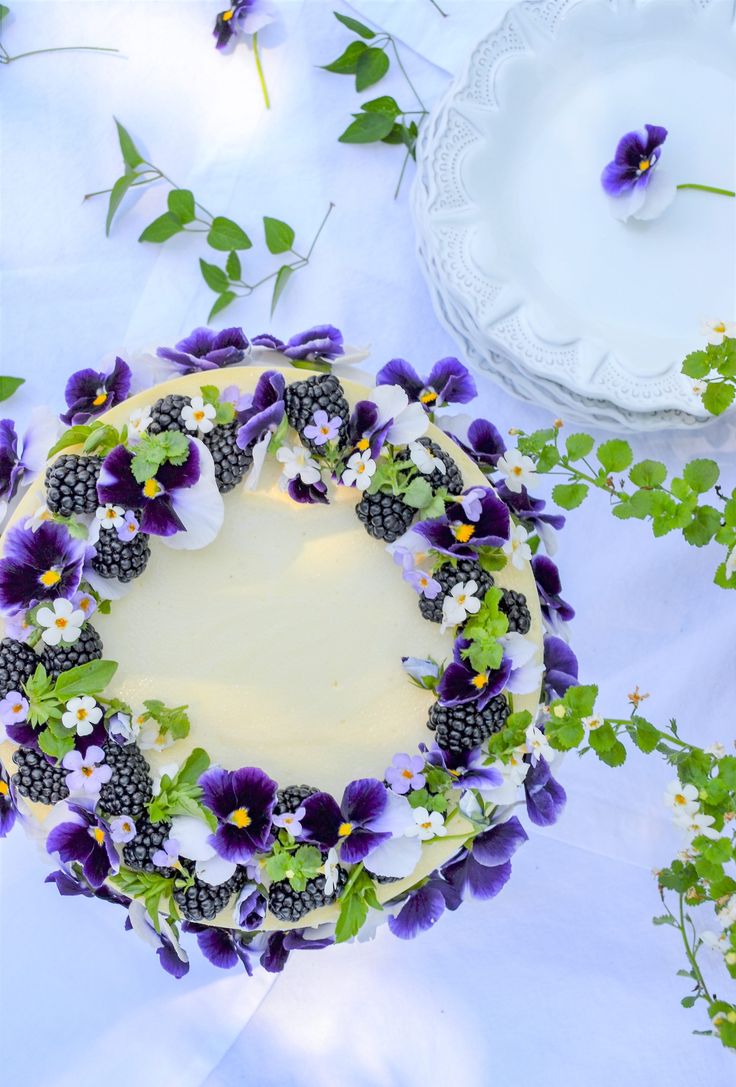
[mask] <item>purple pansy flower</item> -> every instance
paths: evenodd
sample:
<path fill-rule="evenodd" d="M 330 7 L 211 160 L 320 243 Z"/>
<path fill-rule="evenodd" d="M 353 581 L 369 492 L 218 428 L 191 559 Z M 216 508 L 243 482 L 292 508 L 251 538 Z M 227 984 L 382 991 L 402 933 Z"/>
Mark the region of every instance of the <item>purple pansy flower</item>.
<path fill-rule="evenodd" d="M 444 750 L 434 741 L 427 752 L 427 762 L 446 770 L 454 780 L 457 787 L 464 790 L 471 789 L 486 790 L 498 787 L 503 783 L 503 776 L 497 769 L 485 765 L 488 756 L 480 747 L 458 753 Z"/>
<path fill-rule="evenodd" d="M 130 905 L 125 925 L 126 932 L 132 930 L 145 942 L 154 948 L 163 969 L 178 980 L 189 972 L 189 962 L 186 954 L 179 944 L 175 930 L 163 918 L 158 931 L 141 902 L 133 901 Z"/>
<path fill-rule="evenodd" d="M 353 409 L 349 422 L 349 443 L 361 452 L 370 449 L 372 459 L 377 458 L 384 444 L 390 425 L 390 421 L 379 422 L 379 410 L 377 405 L 371 401 L 358 401 Z"/>
<path fill-rule="evenodd" d="M 61 868 L 51 873 L 45 878 L 44 883 L 55 885 L 60 895 L 64 897 L 75 896 L 81 896 L 89 898 L 94 898 L 127 908 L 131 900 L 103 884 L 99 888 L 94 890 L 71 870 L 66 868 Z"/>
<path fill-rule="evenodd" d="M 625 134 L 620 140 L 617 146 L 614 159 L 606 165 L 601 176 L 601 184 L 609 196 L 620 196 L 635 188 L 646 188 L 649 184 L 655 167 L 661 155 L 661 148 L 668 135 L 667 129 L 661 126 L 646 124 L 643 131 L 632 131 Z"/>
<path fill-rule="evenodd" d="M 483 419 L 476 419 L 471 422 L 464 438 L 450 430 L 446 432 L 478 465 L 495 468 L 498 460 L 506 451 L 506 445 L 499 431 L 490 421 Z"/>
<path fill-rule="evenodd" d="M 288 482 L 287 488 L 287 492 L 292 499 L 300 503 L 309 504 L 319 503 L 324 504 L 329 504 L 329 499 L 327 493 L 327 487 L 325 483 L 321 481 L 314 483 L 305 483 L 300 477 L 296 477 Z"/>
<path fill-rule="evenodd" d="M 394 755 L 391 766 L 385 770 L 385 778 L 394 793 L 403 795 L 415 789 L 422 789 L 427 781 L 422 772 L 424 768 L 424 758 L 420 755 L 413 756 L 403 753 Z"/>
<path fill-rule="evenodd" d="M 207 926 L 185 921 L 182 927 L 184 931 L 195 934 L 200 951 L 211 964 L 221 969 L 230 969 L 241 963 L 250 977 L 253 973 L 253 965 L 248 943 L 237 930 Z"/>
<path fill-rule="evenodd" d="M 58 853 L 63 863 L 80 862 L 84 876 L 93 888 L 99 888 L 110 873 L 118 871 L 119 863 L 118 856 L 107 824 L 88 809 L 70 801 L 67 805 L 69 811 L 74 818 L 53 828 L 48 837 L 46 845 L 48 853 Z"/>
<path fill-rule="evenodd" d="M 68 410 L 59 417 L 67 425 L 85 424 L 94 417 L 127 399 L 130 393 L 132 373 L 130 367 L 123 359 L 116 357 L 113 369 L 108 373 L 96 371 L 90 368 L 81 369 L 70 376 L 65 389 L 65 398 Z"/>
<path fill-rule="evenodd" d="M 45 463 L 48 449 L 53 443 L 58 429 L 58 421 L 45 409 L 33 409 L 30 423 L 22 439 L 19 440 L 13 420 L 7 419 L 0 420 L 0 502 L 8 503 L 15 497 L 21 484 L 29 483 L 32 477 L 38 473 Z"/>
<path fill-rule="evenodd" d="M 174 348 L 158 347 L 156 354 L 174 365 L 181 374 L 187 374 L 206 371 L 236 365 L 242 362 L 249 347 L 249 343 L 241 328 L 231 327 L 217 332 L 204 327 L 200 327 L 193 330 L 188 336 L 177 343 Z"/>
<path fill-rule="evenodd" d="M 483 710 L 493 698 L 504 689 L 511 673 L 512 662 L 505 654 L 498 669 L 491 669 L 477 674 L 462 654 L 471 645 L 467 639 L 460 637 L 455 640 L 453 651 L 453 661 L 445 670 L 437 686 L 437 693 L 441 703 L 448 706 L 456 706 L 472 702 L 477 703 L 478 710 Z"/>
<path fill-rule="evenodd" d="M 261 770 L 256 768 L 244 768 L 234 772 L 216 768 L 207 771 L 199 780 L 203 791 L 203 803 L 217 816 L 219 827 L 209 840 L 220 856 L 228 860 L 243 864 L 248 862 L 256 852 L 266 850 L 271 836 L 271 818 L 276 799 L 277 784 Z"/>
<path fill-rule="evenodd" d="M 237 445 L 242 448 L 247 448 L 256 442 L 267 433 L 275 431 L 283 418 L 285 411 L 284 397 L 285 383 L 283 375 L 277 371 L 265 371 L 258 380 L 250 407 L 237 415 L 242 424 L 237 435 Z"/>
<path fill-rule="evenodd" d="M 401 909 L 395 916 L 389 916 L 388 921 L 390 931 L 401 939 L 410 939 L 433 926 L 447 909 L 456 910 L 462 902 L 462 893 L 452 884 L 446 881 L 438 872 L 434 872 L 419 888 L 410 892 Z"/>
<path fill-rule="evenodd" d="M 260 347 L 268 350 L 279 351 L 281 352 L 286 345 L 284 341 L 269 333 L 264 333 L 253 337 L 251 342 L 253 346 Z"/>
<path fill-rule="evenodd" d="M 235 0 L 230 8 L 218 14 L 213 32 L 216 42 L 216 49 L 224 49 L 237 34 L 251 35 L 256 33 L 274 20 L 269 5 L 260 0 Z"/>
<path fill-rule="evenodd" d="M 4 556 L 0 563 L 0 610 L 5 614 L 13 614 L 32 606 L 40 600 L 49 601 L 59 598 L 71 598 L 79 586 L 86 549 L 85 542 L 72 537 L 65 525 L 44 521 L 35 531 L 17 525 L 8 532 L 5 539 Z"/>
<path fill-rule="evenodd" d="M 376 847 L 391 837 L 390 817 L 387 790 L 381 781 L 371 778 L 354 780 L 346 786 L 340 806 L 330 794 L 319 792 L 304 800 L 305 813 L 302 819 L 302 831 L 301 840 L 327 848 L 339 847 L 341 861 L 350 864 L 360 862 Z"/>
<path fill-rule="evenodd" d="M 543 616 L 553 625 L 556 620 L 569 621 L 574 617 L 575 611 L 560 595 L 562 587 L 558 569 L 556 565 L 549 557 L 543 555 L 534 557 L 531 564 L 539 594 Z"/>
<path fill-rule="evenodd" d="M 477 508 L 464 507 L 463 498 L 448 506 L 443 517 L 418 523 L 412 527 L 427 539 L 431 547 L 443 554 L 460 558 L 474 558 L 479 546 L 499 547 L 508 539 L 510 528 L 510 518 L 508 509 L 491 488 L 472 488 L 473 503 L 477 502 Z"/>
<path fill-rule="evenodd" d="M 469 849 L 464 849 L 457 858 L 445 865 L 441 870 L 446 879 L 463 895 L 467 889 L 474 898 L 489 899 L 499 893 L 511 875 L 511 857 L 529 837 L 516 816 L 496 825 L 474 838 Z"/>
<path fill-rule="evenodd" d="M 313 327 L 303 332 L 293 335 L 280 349 L 291 361 L 331 360 L 344 354 L 343 336 L 340 330 L 328 324 Z"/>
<path fill-rule="evenodd" d="M 295 929 L 285 932 L 277 932 L 268 936 L 265 949 L 260 958 L 260 964 L 267 972 L 277 973 L 282 971 L 292 951 L 299 950 L 320 950 L 334 943 L 334 937 L 325 937 L 309 938 L 304 935 L 304 930 Z"/>
<path fill-rule="evenodd" d="M 544 662 L 545 672 L 544 681 L 545 691 L 550 698 L 563 697 L 569 687 L 577 685 L 578 681 L 578 662 L 576 656 L 570 647 L 564 640 L 552 635 L 544 635 Z"/>
<path fill-rule="evenodd" d="M 267 899 L 254 883 L 250 883 L 243 889 L 235 907 L 235 914 L 240 928 L 250 931 L 261 929 L 267 909 Z"/>
<path fill-rule="evenodd" d="M 187 528 L 177 512 L 177 499 L 180 492 L 194 486 L 200 478 L 200 453 L 195 443 L 190 440 L 188 457 L 182 465 L 163 463 L 152 478 L 140 483 L 136 480 L 132 470 L 132 462 L 134 454 L 121 445 L 114 448 L 105 458 L 101 467 L 97 488 L 100 504 L 118 504 L 128 508 L 143 509 L 139 527 L 146 533 L 168 537 Z"/>
<path fill-rule="evenodd" d="M 561 530 L 565 524 L 565 517 L 560 514 L 543 513 L 546 506 L 545 500 L 530 496 L 526 488 L 522 487 L 519 492 L 510 491 L 505 482 L 500 482 L 496 488 L 497 494 L 502 499 L 517 518 L 528 525 L 530 531 L 537 531 L 548 552 L 553 553 L 555 546 L 554 533 L 549 530 Z"/>
<path fill-rule="evenodd" d="M 559 817 L 566 803 L 566 794 L 564 788 L 553 778 L 549 765 L 541 755 L 533 765 L 529 756 L 525 756 L 525 760 L 531 763 L 523 784 L 525 792 L 526 805 L 528 816 L 534 824 L 542 827 L 554 824 Z"/>
<path fill-rule="evenodd" d="M 390 361 L 376 375 L 376 385 L 398 385 L 404 389 L 410 400 L 421 403 L 427 411 L 452 403 L 466 403 L 477 397 L 477 387 L 467 368 L 456 358 L 446 357 L 435 363 L 426 379 L 421 378 L 411 364 L 403 359 L 397 358 Z"/>
<path fill-rule="evenodd" d="M 0 838 L 6 837 L 12 829 L 15 823 L 17 815 L 17 811 L 12 791 L 10 778 L 0 761 Z"/>

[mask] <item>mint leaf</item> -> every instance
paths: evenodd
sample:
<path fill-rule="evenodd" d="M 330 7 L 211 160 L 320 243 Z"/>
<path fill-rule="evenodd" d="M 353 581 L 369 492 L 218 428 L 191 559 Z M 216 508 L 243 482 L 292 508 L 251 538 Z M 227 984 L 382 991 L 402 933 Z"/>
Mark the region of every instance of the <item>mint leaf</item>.
<path fill-rule="evenodd" d="M 190 728 L 190 721 L 185 711 L 189 708 L 185 705 L 172 708 L 167 707 L 161 700 L 152 699 L 144 701 L 146 719 L 153 719 L 159 724 L 161 733 L 168 734 L 175 740 L 184 738 L 188 735 Z"/>
<path fill-rule="evenodd" d="M 719 478 L 720 471 L 716 462 L 710 459 L 704 458 L 690 461 L 685 467 L 683 473 L 683 478 L 690 488 L 697 493 L 704 493 L 712 488 Z"/>
<path fill-rule="evenodd" d="M 60 763 L 64 756 L 74 749 L 74 735 L 69 733 L 62 737 L 58 737 L 47 728 L 38 734 L 38 740 L 39 746 L 44 753 L 54 758 Z"/>
<path fill-rule="evenodd" d="M 91 426 L 87 425 L 77 425 L 66 430 L 55 444 L 49 451 L 47 455 L 49 459 L 69 447 L 83 444 L 91 432 Z"/>
<path fill-rule="evenodd" d="M 144 160 L 137 148 L 131 136 L 122 124 L 114 117 L 117 130 L 120 148 L 125 165 L 131 170 L 135 170 L 140 165 L 144 164 Z"/>
<path fill-rule="evenodd" d="M 321 66 L 324 70 L 337 74 L 355 74 L 357 70 L 357 66 L 359 58 L 368 48 L 364 42 L 358 41 L 354 41 L 349 44 L 341 55 L 329 64 Z"/>
<path fill-rule="evenodd" d="M 598 446 L 597 454 L 598 459 L 604 469 L 608 472 L 622 472 L 632 464 L 633 454 L 629 443 L 620 439 L 612 439 Z"/>
<path fill-rule="evenodd" d="M 24 378 L 4 376 L 0 376 L 0 401 L 3 401 L 11 397 L 16 390 L 25 382 Z"/>
<path fill-rule="evenodd" d="M 247 234 L 238 224 L 226 217 L 218 216 L 213 219 L 207 238 L 208 243 L 212 248 L 222 251 L 251 249 L 252 244 Z"/>
<path fill-rule="evenodd" d="M 194 195 L 190 190 L 174 188 L 170 191 L 167 198 L 168 209 L 183 225 L 192 222 L 196 216 Z"/>
<path fill-rule="evenodd" d="M 389 134 L 393 126 L 392 116 L 381 113 L 362 113 L 354 116 L 354 120 L 342 134 L 339 138 L 339 142 L 348 143 L 367 143 L 379 141 Z"/>
<path fill-rule="evenodd" d="M 361 92 L 381 80 L 389 68 L 389 59 L 384 50 L 370 47 L 366 49 L 359 57 L 356 67 L 356 91 Z"/>
<path fill-rule="evenodd" d="M 214 291 L 219 294 L 227 291 L 229 287 L 229 279 L 227 274 L 219 267 L 213 264 L 207 262 L 200 258 L 199 262 L 202 275 L 207 285 Z"/>
<path fill-rule="evenodd" d="M 195 748 L 190 754 L 180 769 L 176 776 L 175 781 L 180 784 L 196 784 L 201 776 L 210 767 L 210 758 L 206 751 L 201 748 Z"/>
<path fill-rule="evenodd" d="M 139 237 L 139 242 L 162 243 L 183 230 L 183 226 L 175 216 L 170 212 L 165 212 L 146 227 Z"/>
<path fill-rule="evenodd" d="M 102 692 L 108 685 L 118 668 L 117 662 L 110 660 L 93 660 L 61 673 L 54 686 L 54 694 L 61 701 L 67 701 L 71 698 L 83 695 L 94 695 Z"/>
<path fill-rule="evenodd" d="M 295 239 L 295 232 L 287 223 L 264 215 L 263 220 L 266 244 L 271 254 L 278 254 L 289 251 L 292 247 Z"/>
<path fill-rule="evenodd" d="M 363 37 L 370 40 L 376 36 L 375 32 L 359 21 L 349 16 L 337 12 L 333 12 L 336 19 L 349 29 Z"/>
<path fill-rule="evenodd" d="M 589 486 L 584 483 L 576 483 L 572 484 L 559 484 L 552 488 L 552 500 L 559 506 L 564 509 L 571 510 L 580 506 L 589 493 Z"/>

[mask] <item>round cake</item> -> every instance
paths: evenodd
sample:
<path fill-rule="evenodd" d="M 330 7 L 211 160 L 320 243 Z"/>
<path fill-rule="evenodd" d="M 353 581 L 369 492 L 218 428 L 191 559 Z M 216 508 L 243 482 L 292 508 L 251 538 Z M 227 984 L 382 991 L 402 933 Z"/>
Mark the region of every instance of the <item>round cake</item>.
<path fill-rule="evenodd" d="M 443 898 L 435 913 L 458 905 L 475 841 L 502 867 L 525 833 L 508 812 L 528 768 L 541 766 L 528 744 L 511 757 L 503 738 L 536 732 L 543 673 L 543 615 L 513 490 L 502 500 L 469 448 L 431 423 L 425 398 L 412 398 L 397 384 L 368 389 L 325 372 L 240 366 L 181 376 L 117 405 L 85 426 L 72 427 L 56 446 L 45 475 L 29 488 L 5 530 L 0 568 L 0 599 L 7 629 L 0 650 L 0 718 L 5 727 L 0 788 L 61 863 L 54 882 L 127 905 L 139 928 L 142 914 L 180 961 L 179 922 L 207 943 L 207 930 L 220 929 L 230 957 L 256 948 L 272 969 L 274 932 L 295 947 L 350 938 L 370 919 L 388 919 L 399 937 L 436 920 L 422 899 Z"/>

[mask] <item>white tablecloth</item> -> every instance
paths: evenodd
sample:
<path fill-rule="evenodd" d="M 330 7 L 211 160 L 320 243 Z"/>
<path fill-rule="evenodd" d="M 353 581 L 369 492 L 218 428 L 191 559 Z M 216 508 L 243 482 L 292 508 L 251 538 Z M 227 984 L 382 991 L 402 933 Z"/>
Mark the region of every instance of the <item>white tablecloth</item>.
<path fill-rule="evenodd" d="M 380 935 L 374 943 L 297 956 L 278 980 L 220 973 L 198 959 L 184 982 L 170 981 L 136 937 L 122 932 L 119 911 L 64 898 L 42 883 L 45 866 L 18 833 L 0 846 L 0 1036 L 4 1081 L 24 1087 L 155 1086 L 203 1087 L 331 1085 L 412 1087 L 445 1081 L 488 1087 L 544 1082 L 549 1087 L 728 1083 L 733 1063 L 715 1042 L 690 1035 L 704 1019 L 678 1006 L 687 984 L 673 975 L 683 963 L 675 933 L 650 925 L 659 903 L 650 868 L 667 863 L 679 844 L 660 800 L 671 773 L 660 762 L 636 756 L 619 772 L 571 756 L 561 773 L 570 798 L 564 820 L 545 833 L 536 833 L 514 861 L 514 878 L 496 901 L 468 904 L 413 944 Z M 2 371 L 28 378 L 6 413 L 24 419 L 35 402 L 60 407 L 67 374 L 112 352 L 172 342 L 205 319 L 212 297 L 198 274 L 198 240 L 181 236 L 160 247 L 136 244 L 139 231 L 165 207 L 161 190 L 139 192 L 105 240 L 103 200 L 82 203 L 83 193 L 108 186 L 121 172 L 112 115 L 120 117 L 153 159 L 212 210 L 232 214 L 257 237 L 262 214 L 285 218 L 307 243 L 331 200 L 336 206 L 308 269 L 295 277 L 271 321 L 267 293 L 259 293 L 222 316 L 253 334 L 270 329 L 283 336 L 323 320 L 341 326 L 351 344 L 372 346 L 371 369 L 400 354 L 422 369 L 455 349 L 433 316 L 414 258 L 406 189 L 392 200 L 401 155 L 394 147 L 346 147 L 335 142 L 358 100 L 349 81 L 317 70 L 339 53 L 350 36 L 334 20 L 327 0 L 279 0 L 281 25 L 264 35 L 264 63 L 274 108 L 264 111 L 249 51 L 219 57 L 209 38 L 216 2 L 27 2 L 18 2 L 2 38 L 11 53 L 53 44 L 114 44 L 126 58 L 73 54 L 29 58 L 2 70 Z M 673 538 L 653 541 L 646 526 L 615 522 L 602 496 L 571 516 L 559 556 L 566 596 L 576 604 L 575 640 L 583 679 L 601 683 L 601 706 L 620 716 L 636 683 L 652 694 L 644 708 L 656 722 L 677 715 L 684 733 L 706 742 L 733 738 L 732 597 L 710 584 L 717 556 Z M 469 47 L 507 4 L 446 2 L 444 21 L 429 0 L 355 0 L 362 16 L 380 18 L 424 55 L 409 53 L 407 64 L 422 94 L 432 102 Z M 664 435 L 637 442 L 637 454 L 663 457 L 673 464 L 716 448 L 727 479 L 735 477 L 733 426 L 725 419 L 704 433 Z M 546 413 L 514 402 L 482 378 L 479 408 L 501 427 L 545 425 Z M 385 89 L 404 101 L 403 86 L 394 77 Z M 729 983 L 714 960 L 715 988 Z M 264 267 L 262 253 L 246 260 L 257 271 Z"/>

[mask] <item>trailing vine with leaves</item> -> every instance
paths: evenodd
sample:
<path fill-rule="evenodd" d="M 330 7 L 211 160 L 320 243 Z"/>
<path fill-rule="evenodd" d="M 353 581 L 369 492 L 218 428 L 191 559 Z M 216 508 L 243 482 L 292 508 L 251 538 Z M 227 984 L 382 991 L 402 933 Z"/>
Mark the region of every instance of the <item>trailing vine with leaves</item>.
<path fill-rule="evenodd" d="M 64 52 L 90 52 L 112 54 L 119 54 L 119 50 L 115 48 L 79 45 L 58 47 L 50 47 L 26 51 L 13 55 L 9 54 L 4 44 L 0 41 L 0 64 L 6 65 L 23 58 L 37 55 Z M 6 5 L 0 3 L 0 27 L 11 13 L 11 9 Z"/>

